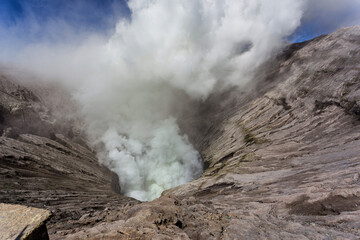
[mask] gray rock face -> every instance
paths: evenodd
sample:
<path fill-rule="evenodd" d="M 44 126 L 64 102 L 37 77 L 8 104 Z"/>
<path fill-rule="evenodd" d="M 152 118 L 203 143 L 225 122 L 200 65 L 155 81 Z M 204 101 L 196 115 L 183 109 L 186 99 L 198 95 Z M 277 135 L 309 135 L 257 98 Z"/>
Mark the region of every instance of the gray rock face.
<path fill-rule="evenodd" d="M 360 26 L 341 30 L 306 43 L 291 46 L 280 56 L 272 62 L 255 86 L 242 96 L 233 98 L 235 107 L 231 110 L 224 108 L 220 111 L 230 112 L 232 117 L 225 119 L 218 128 L 212 129 L 205 135 L 202 154 L 208 166 L 201 179 L 168 191 L 164 194 L 185 198 L 195 195 L 198 200 L 208 202 L 219 211 L 227 214 L 230 218 L 224 225 L 223 238 L 229 239 L 358 239 L 360 235 L 360 182 L 359 178 L 360 166 L 360 123 L 359 119 L 360 89 Z"/>
<path fill-rule="evenodd" d="M 241 96 L 231 99 L 235 103 L 233 109 L 223 108 L 220 116 L 229 113 L 232 117 L 225 119 L 219 127 L 208 131 L 202 143 L 202 154 L 208 166 L 201 179 L 169 191 L 165 194 L 185 198 L 192 195 L 203 201 L 208 201 L 221 212 L 226 212 L 231 219 L 224 226 L 224 239 L 359 239 L 360 225 L 360 183 L 359 179 L 360 163 L 360 128 L 359 115 L 360 93 L 360 27 L 339 30 L 332 34 L 301 44 L 291 46 L 280 56 L 271 63 L 259 77 L 257 84 Z"/>
<path fill-rule="evenodd" d="M 27 203 L 40 202 L 40 191 L 48 193 L 49 205 L 63 213 L 67 207 L 73 212 L 81 201 L 95 201 L 92 206 L 110 206 L 101 212 L 94 209 L 88 213 L 82 211 L 77 218 L 60 215 L 49 227 L 50 238 L 59 239 L 360 239 L 360 26 L 340 30 L 327 36 L 323 36 L 308 42 L 291 45 L 281 54 L 263 67 L 254 82 L 248 87 L 211 96 L 206 102 L 198 106 L 201 118 L 189 116 L 187 120 L 197 128 L 193 131 L 187 131 L 188 125 L 184 127 L 191 140 L 201 152 L 206 168 L 201 178 L 164 192 L 162 197 L 151 202 L 140 203 L 111 194 L 109 177 L 94 168 L 96 161 L 91 152 L 82 145 L 69 148 L 64 142 L 72 142 L 68 137 L 56 134 L 54 139 L 21 133 L 16 139 L 3 136 L 0 151 L 4 155 L 1 161 L 2 176 L 9 176 L 9 180 L 1 186 L 0 198 L 8 201 L 25 196 Z M 18 172 L 27 176 L 39 171 L 40 167 L 34 165 L 27 171 L 32 162 L 41 163 L 31 154 L 32 159 L 23 159 L 30 145 L 40 153 L 42 170 L 46 176 L 58 176 L 59 183 L 53 182 L 53 190 L 28 190 L 34 187 L 21 181 L 24 175 L 18 176 Z M 15 156 L 16 161 L 5 156 L 20 152 L 24 154 Z M 72 222 L 72 227 L 59 227 L 64 218 L 65 224 Z M 76 158 L 80 162 L 71 166 L 65 165 Z M 52 194 L 65 197 L 51 199 Z M 51 166 L 42 163 L 52 159 Z M 42 184 L 43 177 L 37 181 Z M 16 182 L 22 183 L 16 188 Z"/>
<path fill-rule="evenodd" d="M 117 176 L 104 167 L 99 166 L 96 155 L 85 143 L 77 132 L 76 127 L 72 123 L 73 119 L 59 119 L 50 113 L 57 109 L 51 109 L 51 105 L 47 104 L 46 99 L 41 93 L 46 93 L 43 89 L 37 89 L 38 94 L 20 85 L 16 81 L 5 76 L 0 76 L 0 83 L 1 89 L 0 93 L 1 125 L 2 135 L 0 139 L 0 202 L 19 204 L 48 209 L 54 214 L 48 224 L 49 234 L 62 238 L 63 234 L 75 231 L 79 228 L 93 226 L 97 221 L 116 220 L 118 216 L 116 209 L 122 208 L 123 205 L 138 203 L 138 201 L 119 195 L 120 190 Z M 58 91 L 53 90 L 52 98 Z"/>

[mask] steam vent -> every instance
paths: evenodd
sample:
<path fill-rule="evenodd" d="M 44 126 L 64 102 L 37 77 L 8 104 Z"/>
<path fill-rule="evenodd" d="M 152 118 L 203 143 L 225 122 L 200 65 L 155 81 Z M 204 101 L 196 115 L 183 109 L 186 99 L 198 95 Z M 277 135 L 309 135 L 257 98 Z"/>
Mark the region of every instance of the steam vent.
<path fill-rule="evenodd" d="M 99 163 L 96 153 L 86 141 L 86 137 L 74 122 L 57 114 L 61 106 L 71 106 L 71 100 L 57 88 L 21 81 L 4 68 L 0 77 L 1 125 L 2 135 L 0 139 L 0 199 L 1 203 L 0 220 L 0 239 L 47 239 L 46 226 L 50 239 L 321 239 L 359 239 L 360 235 L 360 106 L 360 27 L 341 29 L 331 34 L 306 42 L 290 45 L 262 68 L 253 81 L 245 90 L 233 88 L 225 93 L 214 94 L 201 104 L 196 106 L 201 116 L 189 114 L 187 118 L 196 129 L 187 133 L 189 140 L 201 154 L 205 169 L 200 178 L 163 192 L 161 197 L 149 202 L 142 202 L 129 197 L 123 196 L 118 176 Z M 59 106 L 52 98 L 63 99 Z M 189 127 L 179 122 L 185 132 Z M 51 211 L 52 217 L 47 222 Z"/>
<path fill-rule="evenodd" d="M 360 239 L 360 25 L 360 0 L 319 0 L 315 1 L 293 0 L 106 0 L 69 1 L 49 0 L 1 0 L 0 9 L 0 240 L 98 240 L 102 239 L 177 240 L 356 240 Z"/>

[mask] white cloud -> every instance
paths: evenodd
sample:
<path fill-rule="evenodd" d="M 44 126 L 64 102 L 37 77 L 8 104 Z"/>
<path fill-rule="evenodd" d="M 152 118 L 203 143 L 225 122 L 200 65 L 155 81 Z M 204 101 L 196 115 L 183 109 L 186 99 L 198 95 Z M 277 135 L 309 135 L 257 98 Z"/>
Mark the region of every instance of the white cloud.
<path fill-rule="evenodd" d="M 116 30 L 110 38 L 94 36 L 79 44 L 68 45 L 40 44 L 30 46 L 15 58 L 17 62 L 48 79 L 55 79 L 71 87 L 76 98 L 82 105 L 87 124 L 87 131 L 94 144 L 102 143 L 104 147 L 99 154 L 100 161 L 118 173 L 124 193 L 144 200 L 148 200 L 158 196 L 164 190 L 198 177 L 201 172 L 201 164 L 198 154 L 187 140 L 180 132 L 175 119 L 178 107 L 188 102 L 187 98 L 196 99 L 204 99 L 217 88 L 234 85 L 241 85 L 249 81 L 256 68 L 266 61 L 283 46 L 283 39 L 290 35 L 299 25 L 305 3 L 301 0 L 279 0 L 275 1 L 261 0 L 130 0 L 129 5 L 132 12 L 131 20 L 118 22 Z"/>

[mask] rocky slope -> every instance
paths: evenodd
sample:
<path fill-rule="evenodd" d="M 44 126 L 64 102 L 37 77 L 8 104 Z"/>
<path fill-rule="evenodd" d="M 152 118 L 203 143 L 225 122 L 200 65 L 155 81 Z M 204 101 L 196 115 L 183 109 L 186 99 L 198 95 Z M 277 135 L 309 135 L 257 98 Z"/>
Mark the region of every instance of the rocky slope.
<path fill-rule="evenodd" d="M 61 236 L 84 226 L 88 227 L 100 221 L 117 220 L 118 216 L 116 209 L 122 208 L 125 204 L 129 205 L 138 203 L 138 201 L 119 195 L 120 190 L 117 175 L 111 172 L 104 167 L 99 166 L 95 153 L 87 146 L 73 123 L 74 119 L 60 119 L 54 112 L 68 112 L 72 102 L 55 96 L 63 96 L 59 89 L 50 88 L 46 89 L 36 86 L 23 87 L 27 83 L 18 81 L 3 74 L 0 78 L 0 129 L 2 133 L 0 140 L 0 202 L 20 204 L 49 209 L 53 214 L 48 226 L 50 236 L 54 234 Z M 57 105 L 53 104 L 49 98 L 57 100 Z"/>
<path fill-rule="evenodd" d="M 252 84 L 245 88 L 211 96 L 204 104 L 199 105 L 198 116 L 189 116 L 187 121 L 192 122 L 196 129 L 186 131 L 192 141 L 201 152 L 206 168 L 201 178 L 189 183 L 164 192 L 162 197 L 151 202 L 139 203 L 134 200 L 117 195 L 110 189 L 111 179 L 105 169 L 98 168 L 93 152 L 70 135 L 55 133 L 45 137 L 38 133 L 15 133 L 7 126 L 1 139 L 1 174 L 0 201 L 33 205 L 52 209 L 56 216 L 48 226 L 50 238 L 57 239 L 360 239 L 360 26 L 340 30 L 327 36 L 323 36 L 308 42 L 291 45 L 281 54 L 263 67 Z M 9 110 L 2 110 L 2 125 L 15 120 L 6 120 Z M 25 101 L 8 90 L 4 97 L 11 95 Z M 26 98 L 34 107 L 37 101 Z"/>

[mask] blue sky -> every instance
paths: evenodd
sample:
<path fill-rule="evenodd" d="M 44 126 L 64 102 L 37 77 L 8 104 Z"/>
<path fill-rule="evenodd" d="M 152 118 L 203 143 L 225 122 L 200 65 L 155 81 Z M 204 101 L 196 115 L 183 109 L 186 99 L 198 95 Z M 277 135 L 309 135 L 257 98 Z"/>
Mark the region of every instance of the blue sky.
<path fill-rule="evenodd" d="M 77 27 L 84 27 L 92 29 L 97 29 L 106 28 L 113 24 L 120 16 L 129 16 L 129 11 L 125 0 L 0 0 L 0 19 L 2 23 L 8 26 L 20 23 L 28 18 L 32 18 L 40 23 L 44 23 L 50 20 L 62 20 Z"/>
<path fill-rule="evenodd" d="M 126 0 L 0 0 L 0 26 L 3 30 L 0 34 L 5 35 L 4 29 L 10 32 L 13 30 L 12 34 L 19 38 L 31 41 L 37 41 L 43 37 L 49 38 L 49 34 L 57 41 L 63 37 L 55 33 L 48 34 L 47 29 L 66 28 L 71 29 L 71 34 L 76 34 L 94 32 L 104 34 L 108 33 L 114 28 L 115 24 L 119 18 L 130 18 L 130 11 L 127 6 Z M 303 22 L 299 29 L 289 38 L 290 41 L 297 42 L 308 40 L 320 35 L 329 33 L 342 26 L 349 26 L 355 24 L 358 17 L 360 8 L 356 7 L 352 7 L 356 1 L 360 2 L 360 0 L 317 0 L 311 2 L 310 6 L 304 17 Z M 48 36 L 43 36 L 45 32 Z M 322 7 L 325 3 L 326 8 Z"/>
<path fill-rule="evenodd" d="M 308 40 L 323 34 L 327 34 L 332 32 L 341 27 L 345 27 L 360 24 L 360 0 L 310 0 L 307 8 L 305 12 L 303 17 L 301 26 L 297 30 L 290 38 L 293 42 L 299 42 Z"/>
<path fill-rule="evenodd" d="M 113 29 L 117 21 L 121 18 L 129 18 L 130 13 L 125 0 L 0 0 L 0 34 L 8 34 L 15 38 L 22 39 L 30 42 L 40 40 L 43 38 L 49 40 L 59 40 L 66 37 L 64 33 L 68 35 L 77 34 L 92 33 L 90 32 L 105 34 Z"/>

